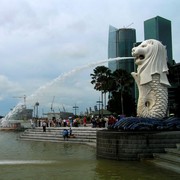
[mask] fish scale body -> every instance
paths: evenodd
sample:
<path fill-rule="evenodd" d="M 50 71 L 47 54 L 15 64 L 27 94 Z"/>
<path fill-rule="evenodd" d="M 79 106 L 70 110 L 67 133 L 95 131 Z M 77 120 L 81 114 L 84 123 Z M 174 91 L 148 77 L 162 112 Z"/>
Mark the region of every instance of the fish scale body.
<path fill-rule="evenodd" d="M 142 85 L 138 85 L 139 93 L 138 105 L 137 110 L 137 116 L 142 117 L 161 118 L 165 117 L 166 115 L 168 100 L 168 95 L 167 86 L 164 85 L 160 83 L 160 78 L 159 74 L 155 74 L 153 75 L 152 76 L 152 81 L 146 84 Z"/>

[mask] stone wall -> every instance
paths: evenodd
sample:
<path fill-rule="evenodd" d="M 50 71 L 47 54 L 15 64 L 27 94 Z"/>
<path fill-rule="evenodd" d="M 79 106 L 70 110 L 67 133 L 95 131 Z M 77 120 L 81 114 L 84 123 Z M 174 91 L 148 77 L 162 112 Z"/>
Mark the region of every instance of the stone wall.
<path fill-rule="evenodd" d="M 180 131 L 158 132 L 122 132 L 106 130 L 101 130 L 103 131 L 97 131 L 97 157 L 109 159 L 120 160 L 139 160 L 142 158 L 151 158 L 153 157 L 153 153 L 161 153 L 165 152 L 163 148 L 175 148 L 177 143 L 180 143 Z"/>

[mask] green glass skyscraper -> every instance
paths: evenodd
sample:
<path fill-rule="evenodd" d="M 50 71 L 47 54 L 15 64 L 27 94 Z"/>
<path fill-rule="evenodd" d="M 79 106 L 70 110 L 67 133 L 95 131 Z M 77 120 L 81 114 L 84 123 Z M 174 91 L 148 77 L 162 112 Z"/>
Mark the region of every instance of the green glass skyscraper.
<path fill-rule="evenodd" d="M 144 38 L 145 40 L 150 39 L 155 39 L 160 41 L 164 46 L 165 44 L 167 51 L 168 61 L 171 65 L 173 63 L 172 46 L 172 42 L 171 25 L 171 21 L 168 20 L 159 16 L 156 16 L 156 17 L 149 19 L 145 21 L 144 22 Z"/>
<path fill-rule="evenodd" d="M 108 49 L 108 58 L 125 57 L 132 57 L 131 53 L 134 46 L 134 43 L 136 43 L 136 30 L 131 28 L 124 28 L 118 29 L 112 26 L 109 26 L 109 30 Z M 128 71 L 126 72 L 130 73 L 135 71 L 134 59 L 132 58 L 128 58 L 130 59 L 124 59 L 113 61 L 109 61 L 108 64 L 109 69 L 113 72 L 114 71 L 118 69 L 122 69 Z M 132 95 L 134 99 L 136 95 L 135 90 L 135 83 L 134 86 L 132 89 Z"/>
<path fill-rule="evenodd" d="M 108 49 L 108 58 L 125 57 L 130 57 L 132 56 L 131 53 L 133 46 L 133 45 L 136 41 L 136 33 L 135 29 L 129 28 L 124 28 L 118 29 L 112 26 L 109 26 L 109 30 Z M 108 63 L 108 67 L 112 70 L 110 71 L 114 71 L 117 69 L 123 69 L 130 73 L 134 71 L 134 59 L 130 58 L 132 59 L 124 59 L 115 61 L 111 61 Z"/>

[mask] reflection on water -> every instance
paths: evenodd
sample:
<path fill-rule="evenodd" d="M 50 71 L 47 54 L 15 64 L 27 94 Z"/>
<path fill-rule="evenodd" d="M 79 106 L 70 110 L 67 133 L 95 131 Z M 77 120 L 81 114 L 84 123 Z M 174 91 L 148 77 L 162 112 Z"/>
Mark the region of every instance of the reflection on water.
<path fill-rule="evenodd" d="M 3 180 L 22 180 L 26 179 L 41 180 L 57 180 L 85 180 L 127 180 L 157 180 L 161 179 L 166 180 L 176 180 L 180 178 L 180 175 L 175 173 L 158 168 L 147 163 L 139 162 L 131 162 L 115 161 L 100 159 L 96 159 L 96 150 L 92 147 L 84 145 L 72 144 L 66 143 L 35 142 L 29 141 L 22 141 L 18 140 L 19 133 L 7 132 L 0 132 L 0 179 Z"/>
<path fill-rule="evenodd" d="M 2 160 L 1 162 L 0 160 L 0 165 L 17 165 L 22 164 L 20 165 L 25 164 L 50 164 L 55 163 L 55 161 L 51 161 L 37 160 Z"/>

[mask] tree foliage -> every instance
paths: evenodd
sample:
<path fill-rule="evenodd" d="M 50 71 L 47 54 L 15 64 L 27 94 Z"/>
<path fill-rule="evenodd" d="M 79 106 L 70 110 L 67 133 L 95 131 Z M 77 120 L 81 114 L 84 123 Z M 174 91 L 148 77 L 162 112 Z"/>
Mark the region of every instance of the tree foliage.
<path fill-rule="evenodd" d="M 93 78 L 92 79 L 91 83 L 94 84 L 94 89 L 100 91 L 105 94 L 105 93 L 109 92 L 108 110 L 115 113 L 120 114 L 134 114 L 135 104 L 134 106 L 134 101 L 132 98 L 132 92 L 131 90 L 134 82 L 132 76 L 126 71 L 122 69 L 119 69 L 113 72 L 108 68 L 104 66 L 99 66 L 94 69 L 94 73 L 89 75 Z M 126 106 L 130 107 L 132 108 L 126 108 Z"/>
<path fill-rule="evenodd" d="M 108 87 L 107 83 L 109 80 L 110 75 L 111 73 L 110 69 L 104 66 L 99 66 L 94 69 L 94 73 L 89 75 L 93 78 L 92 79 L 91 83 L 95 85 L 94 88 L 95 89 L 99 91 L 107 92 L 108 91 Z"/>

